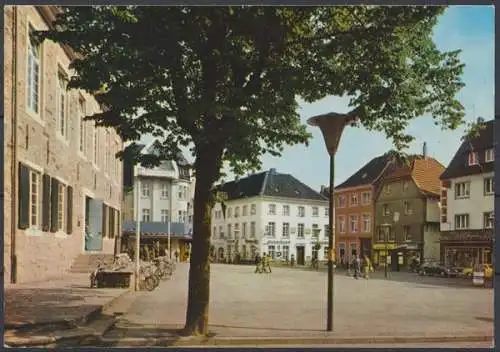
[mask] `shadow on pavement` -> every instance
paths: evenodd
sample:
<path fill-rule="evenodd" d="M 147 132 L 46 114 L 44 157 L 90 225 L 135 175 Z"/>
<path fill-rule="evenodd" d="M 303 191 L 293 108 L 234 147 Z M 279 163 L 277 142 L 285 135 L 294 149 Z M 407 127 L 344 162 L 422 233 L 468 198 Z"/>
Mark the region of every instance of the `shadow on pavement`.
<path fill-rule="evenodd" d="M 288 331 L 301 332 L 322 332 L 325 330 L 315 329 L 307 329 L 285 328 L 270 327 L 262 326 L 258 327 L 252 326 L 234 326 L 228 325 L 210 324 L 211 327 L 218 328 L 240 329 L 251 330 L 275 331 L 285 331 L 290 332 Z"/>

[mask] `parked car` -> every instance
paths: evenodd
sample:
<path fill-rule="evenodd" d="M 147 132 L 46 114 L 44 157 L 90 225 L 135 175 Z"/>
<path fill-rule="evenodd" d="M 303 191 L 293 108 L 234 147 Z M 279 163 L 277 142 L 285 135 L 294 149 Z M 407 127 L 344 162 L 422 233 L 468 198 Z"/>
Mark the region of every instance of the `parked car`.
<path fill-rule="evenodd" d="M 456 277 L 460 275 L 462 269 L 455 267 L 447 266 L 441 263 L 435 262 L 431 262 L 425 263 L 420 267 L 419 273 L 422 275 L 432 276 L 451 277 Z"/>

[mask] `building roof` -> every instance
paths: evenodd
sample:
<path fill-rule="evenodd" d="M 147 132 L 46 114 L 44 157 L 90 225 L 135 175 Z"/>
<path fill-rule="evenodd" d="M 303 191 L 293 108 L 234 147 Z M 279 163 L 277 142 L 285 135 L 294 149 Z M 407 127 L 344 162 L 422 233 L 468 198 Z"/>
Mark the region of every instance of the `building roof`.
<path fill-rule="evenodd" d="M 168 236 L 168 224 L 161 222 L 141 222 L 140 224 L 141 236 L 158 237 L 164 237 Z M 176 238 L 183 238 L 190 239 L 192 235 L 185 223 L 172 222 L 170 225 L 170 233 L 171 237 Z M 136 221 L 124 221 L 122 226 L 122 230 L 123 234 L 131 235 L 135 235 L 136 231 Z"/>
<path fill-rule="evenodd" d="M 392 156 L 389 152 L 383 155 L 376 157 L 371 160 L 345 181 L 336 187 L 335 186 L 335 190 L 341 190 L 341 189 L 373 184 L 380 176 L 386 167 L 388 163 L 391 160 Z"/>
<path fill-rule="evenodd" d="M 324 201 L 328 199 L 323 196 L 291 175 L 279 173 L 274 169 L 255 174 L 216 186 L 219 190 L 227 193 L 228 200 L 238 199 L 257 196 L 266 196 L 313 200 L 319 200 Z"/>
<path fill-rule="evenodd" d="M 440 195 L 441 184 L 440 180 L 440 176 L 445 169 L 445 167 L 437 160 L 431 157 L 425 157 L 421 155 L 410 155 L 408 158 L 408 163 L 404 164 L 392 163 L 383 178 L 383 181 L 397 179 L 405 177 L 411 177 L 417 186 L 424 194 L 437 196 Z"/>
<path fill-rule="evenodd" d="M 479 130 L 479 136 L 463 141 L 446 169 L 441 176 L 442 181 L 443 180 L 478 174 L 486 173 L 494 171 L 494 162 L 485 163 L 485 150 L 487 149 L 494 148 L 494 120 L 485 122 L 485 127 Z M 473 151 L 478 152 L 479 164 L 470 166 L 468 164 L 468 154 Z"/>

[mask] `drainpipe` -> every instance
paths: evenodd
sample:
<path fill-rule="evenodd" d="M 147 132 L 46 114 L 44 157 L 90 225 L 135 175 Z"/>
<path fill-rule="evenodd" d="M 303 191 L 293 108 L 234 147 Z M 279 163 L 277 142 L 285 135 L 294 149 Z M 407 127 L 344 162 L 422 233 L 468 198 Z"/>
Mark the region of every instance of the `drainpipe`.
<path fill-rule="evenodd" d="M 11 262 L 10 281 L 12 283 L 16 283 L 17 279 L 17 267 L 16 244 L 16 232 L 17 228 L 16 224 L 17 188 L 17 136 L 17 92 L 16 88 L 17 84 L 17 41 L 18 37 L 17 33 L 18 29 L 18 19 L 17 21 L 18 10 L 18 6 L 13 6 L 13 16 L 12 20 L 13 24 L 12 53 L 12 75 L 11 94 L 12 98 L 11 113 L 12 117 L 11 132 L 11 146 L 12 150 L 11 167 L 11 242 L 10 260 Z"/>

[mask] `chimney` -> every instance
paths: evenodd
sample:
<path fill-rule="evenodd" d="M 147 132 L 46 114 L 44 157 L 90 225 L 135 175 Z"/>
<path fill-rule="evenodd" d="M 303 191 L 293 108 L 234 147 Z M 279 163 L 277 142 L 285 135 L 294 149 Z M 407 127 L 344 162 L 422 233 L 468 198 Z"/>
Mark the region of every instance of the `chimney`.
<path fill-rule="evenodd" d="M 427 157 L 427 145 L 425 141 L 423 144 L 423 158 L 426 159 Z"/>

